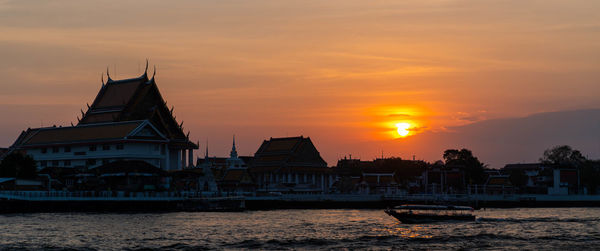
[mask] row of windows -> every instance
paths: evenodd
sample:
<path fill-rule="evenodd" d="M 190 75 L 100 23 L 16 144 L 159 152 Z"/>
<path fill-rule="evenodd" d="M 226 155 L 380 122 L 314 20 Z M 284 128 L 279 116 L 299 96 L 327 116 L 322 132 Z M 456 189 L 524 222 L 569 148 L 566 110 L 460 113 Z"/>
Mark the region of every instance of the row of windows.
<path fill-rule="evenodd" d="M 73 164 L 71 160 L 65 160 L 61 161 L 57 160 L 50 161 L 42 160 L 44 161 L 40 161 L 41 168 L 42 167 L 52 166 L 55 167 L 62 166 L 69 167 Z M 99 162 L 95 159 L 87 159 L 86 161 L 86 165 L 88 166 L 92 166 L 97 164 Z M 112 160 L 108 159 L 101 159 L 100 161 L 103 165 L 108 163 Z"/>
<path fill-rule="evenodd" d="M 52 153 L 59 153 L 60 151 L 60 147 L 51 147 Z M 118 144 L 114 147 L 118 150 L 123 150 L 124 148 L 124 144 Z M 111 145 L 102 145 L 102 150 L 106 151 L 111 149 Z M 90 145 L 89 147 L 89 151 L 95 151 L 97 150 L 97 146 L 95 145 Z M 71 147 L 69 146 L 65 146 L 63 149 L 65 153 L 71 152 Z M 48 152 L 48 148 L 42 148 L 40 152 L 44 154 Z"/>

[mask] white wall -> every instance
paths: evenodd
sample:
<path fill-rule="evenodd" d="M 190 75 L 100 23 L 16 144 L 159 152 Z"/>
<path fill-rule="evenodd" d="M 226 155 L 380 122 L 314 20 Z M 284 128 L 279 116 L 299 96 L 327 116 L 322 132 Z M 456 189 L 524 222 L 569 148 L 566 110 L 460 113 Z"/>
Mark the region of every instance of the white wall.
<path fill-rule="evenodd" d="M 93 168 L 102 165 L 102 159 L 108 162 L 118 160 L 143 160 L 158 167 L 165 169 L 164 165 L 167 151 L 161 155 L 161 144 L 166 144 L 162 142 L 127 142 L 122 144 L 124 149 L 117 149 L 117 143 L 103 144 L 70 145 L 70 152 L 65 152 L 65 146 L 58 146 L 58 152 L 53 152 L 53 147 L 45 147 L 47 153 L 42 153 L 42 148 L 27 149 L 27 154 L 31 155 L 37 162 L 38 169 L 44 168 L 43 161 L 46 161 L 46 166 L 73 167 L 79 166 Z M 89 165 L 87 161 L 91 159 L 95 160 L 96 164 Z M 90 151 L 90 145 L 96 145 L 96 151 Z M 108 150 L 103 150 L 103 145 L 107 145 L 111 148 Z M 57 166 L 54 161 L 58 161 Z M 70 166 L 68 163 L 70 160 Z"/>

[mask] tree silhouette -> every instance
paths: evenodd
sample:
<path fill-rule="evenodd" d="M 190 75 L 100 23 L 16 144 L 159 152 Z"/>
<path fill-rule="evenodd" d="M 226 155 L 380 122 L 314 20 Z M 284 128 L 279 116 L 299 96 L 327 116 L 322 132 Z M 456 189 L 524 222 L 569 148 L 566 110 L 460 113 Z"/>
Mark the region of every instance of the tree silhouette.
<path fill-rule="evenodd" d="M 483 184 L 484 182 L 485 175 L 484 171 L 485 165 L 478 160 L 472 153 L 470 150 L 464 148 L 460 150 L 454 149 L 449 149 L 444 152 L 443 157 L 445 161 L 446 166 L 458 166 L 462 168 L 465 174 L 465 179 L 468 184 Z"/>
<path fill-rule="evenodd" d="M 575 167 L 573 168 L 580 167 L 585 161 L 586 163 L 586 158 L 582 155 L 580 151 L 572 149 L 569 145 L 560 145 L 544 151 L 543 156 L 540 160 L 543 164 L 551 164 L 566 167 Z"/>

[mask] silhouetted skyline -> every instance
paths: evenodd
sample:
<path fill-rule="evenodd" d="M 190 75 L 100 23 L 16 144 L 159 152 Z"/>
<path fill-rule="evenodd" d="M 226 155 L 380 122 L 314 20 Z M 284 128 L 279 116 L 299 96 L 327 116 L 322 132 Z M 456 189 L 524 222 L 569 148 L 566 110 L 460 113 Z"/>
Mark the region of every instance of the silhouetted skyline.
<path fill-rule="evenodd" d="M 192 141 L 209 142 L 211 155 L 227 156 L 231 136 L 235 133 L 240 155 L 252 155 L 264 138 L 309 135 L 330 166 L 346 154 L 370 160 L 381 155 L 423 159 L 429 161 L 440 160 L 443 148 L 467 147 L 495 169 L 506 163 L 537 161 L 544 149 L 560 144 L 569 144 L 591 158 L 600 158 L 598 111 L 600 90 L 598 65 L 600 34 L 596 11 L 599 4 L 585 1 L 495 2 L 436 1 L 432 2 L 404 1 L 400 3 L 351 1 L 308 3 L 302 1 L 204 2 L 183 2 L 176 5 L 162 1 L 98 3 L 5 1 L 0 3 L 0 54 L 0 73 L 3 77 L 0 95 L 0 147 L 9 146 L 23 129 L 45 125 L 70 125 L 100 89 L 101 74 L 108 67 L 114 79 L 135 77 L 142 73 L 146 57 L 157 67 L 157 77 L 161 91 L 191 134 Z M 409 121 L 413 135 L 397 139 L 395 124 Z M 517 125 L 534 121 L 542 130 Z M 535 114 L 558 111 L 552 119 Z M 563 115 L 576 121 L 560 120 Z M 534 114 L 531 119 L 517 119 Z"/>

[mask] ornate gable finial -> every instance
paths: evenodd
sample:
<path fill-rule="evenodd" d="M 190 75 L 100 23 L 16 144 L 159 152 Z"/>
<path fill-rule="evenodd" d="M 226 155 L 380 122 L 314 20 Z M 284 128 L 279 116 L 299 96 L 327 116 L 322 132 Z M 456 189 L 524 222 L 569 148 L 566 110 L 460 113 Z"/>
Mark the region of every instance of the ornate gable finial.
<path fill-rule="evenodd" d="M 103 76 L 104 78 L 104 73 L 101 73 L 101 79 L 102 87 L 104 87 L 105 83 L 104 84 L 104 79 Z"/>
<path fill-rule="evenodd" d="M 109 74 L 109 68 L 107 65 L 107 83 L 112 81 L 112 80 Z"/>
<path fill-rule="evenodd" d="M 146 63 L 145 68 L 144 75 L 147 75 L 148 65 L 148 59 L 146 59 Z"/>

